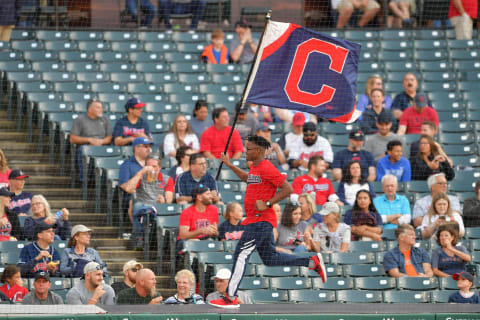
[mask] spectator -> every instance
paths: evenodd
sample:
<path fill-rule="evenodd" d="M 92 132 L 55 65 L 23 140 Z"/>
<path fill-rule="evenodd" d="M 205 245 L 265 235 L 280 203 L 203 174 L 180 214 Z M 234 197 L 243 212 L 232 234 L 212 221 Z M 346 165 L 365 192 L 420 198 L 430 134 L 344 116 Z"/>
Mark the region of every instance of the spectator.
<path fill-rule="evenodd" d="M 1 16 L 0 25 L 0 41 L 8 42 L 10 41 L 11 33 L 15 26 L 17 18 L 17 13 L 20 9 L 20 2 L 15 0 L 5 0 L 0 3 L 0 18 Z"/>
<path fill-rule="evenodd" d="M 392 103 L 392 107 L 394 116 L 397 120 L 401 120 L 400 119 L 404 111 L 404 110 L 411 106 L 417 93 L 418 86 L 418 82 L 415 74 L 411 73 L 406 73 L 403 79 L 403 84 L 404 92 L 397 94 Z"/>
<path fill-rule="evenodd" d="M 367 135 L 365 143 L 364 150 L 370 152 L 376 161 L 383 157 L 386 153 L 386 147 L 389 142 L 393 140 L 400 140 L 402 143 L 402 150 L 407 151 L 406 147 L 405 138 L 404 136 L 400 136 L 395 133 L 391 132 L 393 121 L 396 121 L 392 115 L 387 113 L 381 113 L 377 119 L 376 125 L 378 129 L 378 133 L 371 135 Z"/>
<path fill-rule="evenodd" d="M 11 198 L 9 209 L 17 214 L 17 216 L 27 216 L 27 214 L 30 210 L 33 195 L 28 192 L 24 192 L 23 189 L 25 185 L 25 179 L 30 176 L 24 174 L 21 170 L 15 169 L 10 172 L 9 178 L 10 190 L 14 194 Z"/>
<path fill-rule="evenodd" d="M 455 172 L 454 170 L 445 156 L 439 152 L 435 142 L 430 136 L 421 136 L 419 148 L 419 153 L 415 157 L 411 157 L 410 160 L 412 175 L 412 180 L 426 180 L 431 174 L 443 172 L 448 180 L 452 180 L 455 176 Z"/>
<path fill-rule="evenodd" d="M 478 0 L 450 0 L 450 3 L 448 15 L 451 23 L 454 27 L 457 40 L 472 40 L 473 23 L 472 19 L 477 19 L 478 11 Z"/>
<path fill-rule="evenodd" d="M 216 159 L 220 158 L 221 153 L 224 152 L 225 148 L 231 129 L 229 125 L 229 115 L 226 108 L 215 108 L 212 113 L 212 117 L 214 125 L 205 130 L 202 135 L 200 145 L 200 151 L 209 159 Z M 229 144 L 228 151 L 230 158 L 236 159 L 240 158 L 244 149 L 242 140 L 239 132 L 235 129 L 233 129 L 232 139 Z"/>
<path fill-rule="evenodd" d="M 211 34 L 211 44 L 205 47 L 201 55 L 201 58 L 204 63 L 215 64 L 228 64 L 230 54 L 227 47 L 224 45 L 224 41 L 225 37 L 224 32 L 220 29 L 214 29 Z"/>
<path fill-rule="evenodd" d="M 337 24 L 337 28 L 340 29 L 347 25 L 350 18 L 354 10 L 355 9 L 362 10 L 363 14 L 357 24 L 359 28 L 366 26 L 371 20 L 375 18 L 380 9 L 380 5 L 374 0 L 361 0 L 357 1 L 353 0 L 341 0 L 337 8 L 339 14 Z"/>
<path fill-rule="evenodd" d="M 364 111 L 372 108 L 373 104 L 371 98 L 371 94 L 374 89 L 379 89 L 383 90 L 383 82 L 381 76 L 377 74 L 374 74 L 367 79 L 365 87 L 365 93 L 360 96 L 357 102 L 356 109 L 360 111 Z M 386 95 L 382 103 L 383 108 L 387 109 L 391 109 L 392 100 L 390 96 Z"/>
<path fill-rule="evenodd" d="M 369 181 L 375 181 L 376 177 L 376 172 L 375 163 L 372 153 L 362 149 L 364 138 L 364 134 L 361 130 L 353 128 L 349 134 L 348 147 L 335 153 L 332 169 L 333 176 L 336 181 L 341 181 L 342 177 L 342 170 L 346 164 L 353 160 L 358 160 L 361 166 L 362 174 Z"/>
<path fill-rule="evenodd" d="M 257 127 L 256 135 L 260 136 L 266 139 L 270 143 L 271 147 L 266 151 L 265 158 L 274 164 L 278 168 L 284 170 L 288 170 L 288 166 L 286 163 L 286 159 L 283 151 L 279 144 L 271 141 L 271 130 L 266 122 Z"/>
<path fill-rule="evenodd" d="M 63 300 L 61 296 L 54 292 L 50 290 L 51 286 L 52 286 L 48 272 L 42 272 L 35 274 L 35 279 L 33 283 L 34 290 L 30 291 L 23 299 L 22 302 L 23 305 L 56 305 L 63 304 Z"/>
<path fill-rule="evenodd" d="M 54 225 L 55 231 L 55 240 L 66 240 L 69 238 L 71 230 L 71 226 L 69 218 L 69 209 L 63 208 L 55 214 L 52 213 L 50 205 L 43 195 L 36 195 L 32 197 L 31 210 L 32 215 L 27 217 L 24 223 L 24 228 L 25 238 L 32 241 L 34 237 L 34 229 L 37 224 L 44 223 Z"/>
<path fill-rule="evenodd" d="M 421 225 L 423 218 L 427 213 L 431 205 L 432 201 L 432 197 L 439 193 L 446 193 L 447 191 L 448 183 L 444 173 L 438 173 L 428 177 L 427 182 L 428 187 L 431 191 L 431 194 L 423 197 L 416 201 L 413 210 L 413 225 L 418 228 Z M 459 200 L 456 196 L 448 195 L 449 200 L 453 211 L 460 213 L 462 210 Z"/>
<path fill-rule="evenodd" d="M 277 226 L 280 223 L 282 214 L 282 210 L 281 206 L 277 203 L 276 203 L 272 205 L 272 209 L 274 210 L 276 216 Z"/>
<path fill-rule="evenodd" d="M 60 266 L 60 270 L 63 275 L 71 277 L 81 277 L 83 274 L 83 270 L 86 264 L 92 261 L 104 266 L 103 262 L 98 253 L 95 249 L 88 247 L 90 245 L 91 233 L 94 230 L 87 228 L 85 225 L 80 224 L 73 226 L 71 233 L 71 237 L 66 247 L 61 254 Z M 105 265 L 103 270 L 106 275 L 107 272 L 106 267 Z"/>
<path fill-rule="evenodd" d="M 389 21 L 389 27 L 400 28 L 404 27 L 405 28 L 411 27 L 414 24 L 410 17 L 410 2 L 407 0 L 389 0 L 388 7 L 394 15 L 393 16 L 393 22 L 389 15 L 388 19 Z"/>
<path fill-rule="evenodd" d="M 408 199 L 404 196 L 397 194 L 398 186 L 398 181 L 396 175 L 386 174 L 381 178 L 383 195 L 374 198 L 374 203 L 375 207 L 381 216 L 383 224 L 383 230 L 390 229 L 395 229 L 402 224 L 410 224 L 411 220 L 411 211 Z"/>
<path fill-rule="evenodd" d="M 171 30 L 172 26 L 170 22 L 170 14 L 192 14 L 192 18 L 190 28 L 191 31 L 197 29 L 199 21 L 203 16 L 207 2 L 206 0 L 177 1 L 171 0 L 158 0 L 159 16 L 159 23 L 163 18 L 165 26 L 167 30 Z"/>
<path fill-rule="evenodd" d="M 353 205 L 355 201 L 358 190 L 369 190 L 372 198 L 375 198 L 375 193 L 370 183 L 366 180 L 362 174 L 360 162 L 357 160 L 353 160 L 347 163 L 343 169 L 342 178 L 337 190 L 337 194 L 340 200 L 343 204 Z"/>
<path fill-rule="evenodd" d="M 57 274 L 58 266 L 60 262 L 60 256 L 57 250 L 51 245 L 54 241 L 54 225 L 49 224 L 42 222 L 35 224 L 34 231 L 35 238 L 33 242 L 23 247 L 20 253 L 19 261 L 17 265 L 21 268 L 22 275 L 25 277 L 33 277 L 36 272 L 42 271 L 46 271 L 53 275 Z"/>
<path fill-rule="evenodd" d="M 465 270 L 466 263 L 471 261 L 471 257 L 465 247 L 461 245 L 457 245 L 458 241 L 458 232 L 452 225 L 444 224 L 439 227 L 436 236 L 436 241 L 439 246 L 434 249 L 432 253 L 432 268 L 435 276 L 443 278 L 447 278 L 455 273 L 459 273 Z"/>
<path fill-rule="evenodd" d="M 257 40 L 252 38 L 251 30 L 250 27 L 245 19 L 241 19 L 235 23 L 235 31 L 238 37 L 231 40 L 229 46 L 230 57 L 233 62 L 243 64 L 250 63 L 253 61 L 257 48 L 258 43 Z"/>
<path fill-rule="evenodd" d="M 9 209 L 10 201 L 14 194 L 6 188 L 1 188 L 0 191 L 0 241 L 20 240 L 24 239 L 23 231 L 20 225 L 18 217 L 13 211 Z"/>
<path fill-rule="evenodd" d="M 190 170 L 178 176 L 175 182 L 175 186 L 176 202 L 180 204 L 191 203 L 194 201 L 193 196 L 193 189 L 201 185 L 209 189 L 211 193 L 213 203 L 218 203 L 220 200 L 217 189 L 217 185 L 215 180 L 211 174 L 207 170 L 207 163 L 205 157 L 200 153 L 190 155 Z"/>
<path fill-rule="evenodd" d="M 300 206 L 301 210 L 301 220 L 307 222 L 308 225 L 313 228 L 314 225 L 323 221 L 322 216 L 318 213 L 317 212 L 315 203 L 311 194 L 306 193 L 302 193 L 298 198 L 298 202 Z"/>
<path fill-rule="evenodd" d="M 300 194 L 307 193 L 311 195 L 317 205 L 322 205 L 328 201 L 336 203 L 341 206 L 343 204 L 335 193 L 333 186 L 329 179 L 322 177 L 326 169 L 326 164 L 321 155 L 313 155 L 308 162 L 308 173 L 304 175 L 295 178 L 292 183 L 293 192 L 290 199 L 295 202 Z"/>
<path fill-rule="evenodd" d="M 175 117 L 174 122 L 167 135 L 165 136 L 163 146 L 163 150 L 165 157 L 175 158 L 176 152 L 177 149 L 182 146 L 187 146 L 191 147 L 194 152 L 198 152 L 199 148 L 199 141 L 197 137 L 192 131 L 189 123 L 185 116 L 180 114 Z"/>
<path fill-rule="evenodd" d="M 12 302 L 21 302 L 28 293 L 28 289 L 22 286 L 24 283 L 21 277 L 20 270 L 16 265 L 7 265 L 4 270 L 0 278 L 0 282 L 4 284 L 0 287 L 0 291 L 4 293 Z"/>
<path fill-rule="evenodd" d="M 285 206 L 280 223 L 274 230 L 274 237 L 276 244 L 276 252 L 291 253 L 307 252 L 311 250 L 313 232 L 308 223 L 301 219 L 301 209 L 299 205 L 290 203 Z"/>
<path fill-rule="evenodd" d="M 414 228 L 408 224 L 402 224 L 394 231 L 398 242 L 398 246 L 388 251 L 383 258 L 383 265 L 385 270 L 389 276 L 397 278 L 405 276 L 414 277 L 432 277 L 433 273 L 431 267 L 431 261 L 427 252 L 421 247 L 415 247 L 416 238 Z"/>
<path fill-rule="evenodd" d="M 288 157 L 290 150 L 295 148 L 302 143 L 303 137 L 303 126 L 305 122 L 305 115 L 300 112 L 294 114 L 291 124 L 292 132 L 284 133 L 281 137 L 279 141 L 279 145 L 283 150 L 286 157 Z"/>
<path fill-rule="evenodd" d="M 73 288 L 68 291 L 66 298 L 66 304 L 77 305 L 94 305 L 98 304 L 107 305 L 113 305 L 115 296 L 114 290 L 107 284 L 103 284 L 103 267 L 99 264 L 92 261 L 85 265 L 83 277 L 84 281 L 78 282 Z"/>
<path fill-rule="evenodd" d="M 389 109 L 385 109 L 384 104 L 384 90 L 375 88 L 371 92 L 370 97 L 372 100 L 372 106 L 368 109 L 363 112 L 361 120 L 361 128 L 365 134 L 372 134 L 377 133 L 378 129 L 376 125 L 378 117 L 382 114 L 391 114 L 391 111 Z M 397 124 L 396 120 L 393 124 L 392 130 L 396 132 Z"/>
<path fill-rule="evenodd" d="M 203 133 L 207 128 L 213 125 L 212 119 L 208 117 L 208 105 L 206 101 L 202 100 L 198 100 L 195 104 L 193 111 L 193 117 L 190 121 L 190 126 L 193 133 L 196 134 L 197 138 L 200 140 Z"/>
<path fill-rule="evenodd" d="M 265 105 L 261 105 L 250 103 L 246 103 L 246 105 L 248 105 L 249 110 L 254 118 L 261 123 L 263 122 L 270 123 L 274 122 L 276 119 L 274 118 L 274 114 L 272 114 L 273 108 L 270 107 Z"/>
<path fill-rule="evenodd" d="M 326 168 L 333 162 L 333 152 L 330 144 L 327 139 L 317 135 L 316 126 L 313 122 L 306 122 L 303 127 L 303 140 L 290 150 L 289 151 L 288 162 L 291 169 L 297 168 L 300 170 L 307 171 L 308 161 L 313 155 L 322 155 L 326 163 Z"/>
<path fill-rule="evenodd" d="M 168 174 L 173 181 L 174 182 L 180 174 L 190 170 L 190 166 L 189 164 L 190 160 L 190 156 L 196 152 L 193 152 L 192 148 L 187 146 L 183 146 L 179 148 L 178 147 L 177 152 L 175 157 L 177 161 L 177 164 L 169 169 Z"/>
<path fill-rule="evenodd" d="M 438 126 L 439 122 L 438 115 L 436 111 L 431 107 L 428 104 L 426 95 L 422 92 L 418 92 L 414 100 L 413 105 L 404 110 L 401 117 L 399 121 L 399 128 L 397 134 L 401 135 L 406 134 L 421 134 L 421 124 L 425 121 L 432 121 Z"/>
<path fill-rule="evenodd" d="M 138 98 L 131 98 L 126 102 L 125 108 L 127 115 L 119 119 L 115 124 L 113 131 L 113 140 L 115 145 L 120 146 L 129 145 L 133 144 L 134 140 L 139 137 L 151 140 L 151 135 L 148 123 L 146 120 L 141 117 L 143 108 L 146 104 L 141 102 Z"/>
<path fill-rule="evenodd" d="M 224 215 L 225 221 L 220 224 L 218 228 L 219 237 L 218 237 L 220 241 L 229 240 L 239 240 L 245 228 L 245 226 L 240 223 L 244 215 L 242 206 L 237 202 L 230 202 L 226 207 Z"/>
<path fill-rule="evenodd" d="M 275 108 L 274 113 L 277 120 L 284 123 L 285 125 L 292 124 L 294 116 L 299 113 L 303 114 L 304 120 L 304 122 L 311 122 L 315 124 L 319 123 L 318 122 L 317 117 L 314 115 L 306 112 L 302 112 L 293 110 L 277 108 Z"/>
<path fill-rule="evenodd" d="M 195 276 L 190 270 L 184 269 L 177 272 L 175 276 L 175 281 L 177 285 L 177 293 L 165 300 L 164 304 L 205 304 L 203 297 L 197 294 L 192 291 L 195 287 Z"/>
<path fill-rule="evenodd" d="M 368 190 L 359 190 L 356 195 L 356 199 L 352 209 L 348 210 L 345 214 L 344 221 L 346 224 L 351 226 L 352 240 L 371 241 L 382 241 L 381 237 L 383 224 L 382 218 L 375 208 L 371 194 Z"/>
<path fill-rule="evenodd" d="M 472 287 L 474 282 L 474 278 L 471 274 L 466 271 L 461 271 L 463 272 L 452 274 L 452 278 L 457 281 L 457 285 L 459 289 L 459 291 L 452 294 L 449 298 L 448 302 L 451 303 L 476 303 L 476 304 L 480 303 L 480 299 L 477 293 L 473 291 L 470 291 L 471 287 Z"/>
<path fill-rule="evenodd" d="M 464 236 L 465 231 L 462 218 L 460 214 L 452 210 L 448 196 L 444 193 L 438 193 L 433 196 L 431 205 L 428 211 L 428 214 L 423 217 L 422 223 L 419 228 L 422 232 L 422 236 L 424 239 L 428 239 L 437 232 L 439 226 L 446 224 L 453 224 L 457 228 L 458 226 L 458 233 L 460 237 Z"/>
<path fill-rule="evenodd" d="M 464 201 L 463 215 L 464 223 L 465 227 L 480 227 L 480 179 L 475 184 L 475 196 L 469 198 Z"/>
<path fill-rule="evenodd" d="M 231 272 L 228 268 L 223 268 L 217 271 L 216 275 L 211 277 L 211 280 L 214 280 L 215 286 L 216 291 L 208 294 L 206 298 L 206 302 L 213 300 L 222 298 L 223 296 L 227 294 L 226 292 L 229 282 L 231 276 Z M 237 291 L 238 299 L 239 304 L 252 304 L 250 297 L 242 291 Z"/>
<path fill-rule="evenodd" d="M 401 182 L 407 182 L 411 180 L 411 168 L 410 163 L 407 159 L 402 156 L 402 143 L 398 140 L 391 140 L 387 145 L 387 155 L 380 159 L 377 164 L 377 181 L 381 181 L 381 180 L 385 174 L 390 174 L 395 176 Z"/>
<path fill-rule="evenodd" d="M 313 229 L 313 234 L 312 251 L 329 253 L 336 252 L 346 252 L 351 241 L 351 230 L 350 226 L 342 222 L 341 223 L 340 208 L 335 202 L 326 202 L 320 213 L 323 217 L 323 223 L 316 224 Z"/>
<path fill-rule="evenodd" d="M 260 125 L 255 117 L 249 112 L 249 108 L 245 105 L 243 107 L 239 101 L 236 106 L 236 109 L 238 113 L 237 120 L 235 128 L 240 134 L 242 140 L 246 140 L 248 136 L 255 135 L 256 132 Z M 233 125 L 233 119 L 230 119 L 230 125 Z"/>
<path fill-rule="evenodd" d="M 152 21 L 155 17 L 157 9 L 149 0 L 140 0 L 139 4 L 140 6 L 140 10 L 143 14 L 140 23 L 140 28 L 145 29 L 151 26 Z M 137 6 L 138 0 L 126 0 L 126 9 L 127 13 L 131 15 L 134 21 L 138 21 L 138 10 Z"/>
<path fill-rule="evenodd" d="M 118 293 L 117 300 L 117 304 L 127 304 L 131 305 L 138 304 L 159 304 L 163 301 L 163 297 L 157 292 L 156 287 L 156 280 L 154 272 L 150 269 L 140 269 L 137 273 L 135 286 L 125 289 Z"/>
<path fill-rule="evenodd" d="M 7 163 L 7 159 L 4 154 L 1 148 L 0 151 L 0 188 L 10 187 L 9 186 L 9 182 L 8 178 L 11 171 L 8 166 Z"/>
<path fill-rule="evenodd" d="M 122 290 L 134 287 L 136 282 L 136 278 L 137 274 L 140 269 L 143 269 L 143 265 L 135 260 L 130 260 L 124 264 L 123 267 L 123 271 L 124 277 L 123 281 L 116 282 L 111 285 L 115 292 L 115 295 L 118 296 L 119 292 L 123 291 Z"/>
<path fill-rule="evenodd" d="M 435 136 L 437 133 L 437 125 L 432 121 L 424 121 L 421 125 L 421 136 L 425 135 L 430 137 L 434 140 L 435 140 Z M 410 146 L 410 158 L 412 158 L 419 154 L 420 138 L 419 140 L 412 142 Z M 434 141 L 440 155 L 444 156 L 453 168 L 453 163 L 451 159 L 447 156 L 442 147 L 437 141 Z"/>

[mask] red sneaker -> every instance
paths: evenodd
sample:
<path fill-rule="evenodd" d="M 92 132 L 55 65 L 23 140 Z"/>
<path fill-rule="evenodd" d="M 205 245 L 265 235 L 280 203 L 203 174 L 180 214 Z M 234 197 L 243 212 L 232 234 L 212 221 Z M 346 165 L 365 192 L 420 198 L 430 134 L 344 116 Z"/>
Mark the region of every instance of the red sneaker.
<path fill-rule="evenodd" d="M 222 297 L 222 298 L 210 301 L 207 303 L 213 306 L 225 309 L 235 309 L 240 307 L 237 297 L 236 296 L 233 300 L 227 297 Z"/>
<path fill-rule="evenodd" d="M 327 276 L 325 267 L 322 255 L 320 254 L 322 253 L 318 253 L 310 258 L 312 259 L 314 263 L 314 267 L 309 269 L 315 270 L 321 277 L 323 282 L 325 283 L 327 280 Z"/>

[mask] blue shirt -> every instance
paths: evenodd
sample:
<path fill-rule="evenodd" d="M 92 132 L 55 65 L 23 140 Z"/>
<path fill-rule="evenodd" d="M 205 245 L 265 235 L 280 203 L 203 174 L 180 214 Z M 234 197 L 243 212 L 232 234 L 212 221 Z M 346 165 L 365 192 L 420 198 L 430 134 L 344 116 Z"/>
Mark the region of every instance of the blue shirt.
<path fill-rule="evenodd" d="M 212 190 L 218 191 L 216 182 L 212 175 L 208 172 L 197 181 L 194 179 L 190 171 L 187 171 L 178 176 L 175 182 L 175 190 L 176 198 L 183 196 L 192 196 L 192 190 L 200 184 L 202 184 Z"/>
<path fill-rule="evenodd" d="M 473 303 L 477 304 L 480 303 L 480 299 L 477 293 L 475 293 L 472 297 L 468 298 L 463 297 L 460 293 L 461 292 L 457 291 L 450 296 L 448 302 L 451 303 Z"/>
<path fill-rule="evenodd" d="M 240 223 L 236 225 L 232 225 L 229 221 L 224 221 L 218 226 L 219 238 L 221 240 L 239 240 L 245 228 L 245 226 Z"/>
<path fill-rule="evenodd" d="M 352 209 L 349 209 L 345 214 L 344 219 L 344 223 L 351 226 L 353 225 L 353 214 Z M 377 225 L 375 226 L 383 226 L 383 222 L 382 218 L 378 212 L 370 212 L 371 215 L 372 213 L 375 217 L 377 221 Z"/>
<path fill-rule="evenodd" d="M 148 122 L 142 118 L 138 119 L 137 123 L 133 124 L 129 121 L 127 115 L 117 121 L 115 124 L 113 132 L 113 141 L 117 137 L 121 137 L 125 138 L 126 137 L 133 136 L 138 133 L 142 133 L 151 138 L 151 134 L 149 128 Z M 131 146 L 131 143 L 127 144 Z"/>
<path fill-rule="evenodd" d="M 404 215 L 411 215 L 411 211 L 409 202 L 407 198 L 401 195 L 396 194 L 394 201 L 389 201 L 386 195 L 384 194 L 373 199 L 375 207 L 380 214 L 380 215 L 385 216 L 401 213 L 400 214 Z M 396 229 L 398 226 L 395 224 L 387 223 L 383 225 L 383 229 Z M 411 223 L 409 221 L 403 223 Z M 410 218 L 407 220 L 411 220 L 411 216 Z"/>
<path fill-rule="evenodd" d="M 33 196 L 31 193 L 27 192 L 21 192 L 21 193 L 12 197 L 11 196 L 11 201 L 9 207 L 9 209 L 16 213 L 17 215 L 21 213 L 28 213 L 30 209 L 31 205 L 31 201 Z"/>
<path fill-rule="evenodd" d="M 33 277 L 36 272 L 47 271 L 47 266 L 48 262 L 53 261 L 60 261 L 60 256 L 58 252 L 51 244 L 47 250 L 52 257 L 45 257 L 38 261 L 35 259 L 42 250 L 38 245 L 36 241 L 27 245 L 21 250 L 18 265 L 21 270 L 22 276 L 29 277 Z M 58 275 L 58 265 L 57 267 L 57 277 Z"/>
<path fill-rule="evenodd" d="M 380 159 L 377 164 L 377 181 L 381 181 L 382 177 L 387 174 L 395 175 L 399 183 L 400 182 L 406 182 L 411 181 L 411 168 L 410 163 L 407 159 L 403 157 L 398 161 L 393 164 L 390 160 L 390 156 L 386 155 Z"/>
<path fill-rule="evenodd" d="M 334 156 L 334 160 L 331 168 L 336 168 L 343 169 L 347 163 L 353 160 L 357 160 L 360 161 L 361 168 L 362 170 L 362 174 L 365 178 L 368 177 L 368 167 L 375 167 L 375 161 L 373 156 L 370 152 L 365 150 L 361 150 L 358 152 L 353 152 L 347 149 L 337 151 Z"/>
<path fill-rule="evenodd" d="M 432 255 L 432 268 L 437 268 L 441 271 L 450 275 L 452 275 L 455 273 L 459 273 L 465 270 L 466 262 L 462 260 L 459 256 L 455 255 L 453 257 L 448 255 L 441 247 L 438 247 L 433 250 Z M 465 247 L 456 245 L 454 248 L 464 253 L 468 253 Z"/>
<path fill-rule="evenodd" d="M 121 185 L 127 182 L 138 172 L 143 168 L 138 162 L 134 156 L 131 157 L 131 158 L 123 162 L 119 170 L 119 185 Z"/>
<path fill-rule="evenodd" d="M 368 96 L 366 94 L 362 94 L 357 101 L 356 110 L 363 111 L 367 110 L 372 108 L 372 103 Z M 392 98 L 388 95 L 385 95 L 383 103 L 383 107 L 386 109 L 391 109 L 392 102 Z"/>
<path fill-rule="evenodd" d="M 405 258 L 404 256 L 397 246 L 386 253 L 383 259 L 383 265 L 386 272 L 392 269 L 398 268 L 399 272 L 406 274 L 405 267 Z M 418 273 L 424 273 L 423 263 L 431 263 L 430 257 L 427 252 L 423 248 L 411 247 L 410 260 L 415 269 Z"/>

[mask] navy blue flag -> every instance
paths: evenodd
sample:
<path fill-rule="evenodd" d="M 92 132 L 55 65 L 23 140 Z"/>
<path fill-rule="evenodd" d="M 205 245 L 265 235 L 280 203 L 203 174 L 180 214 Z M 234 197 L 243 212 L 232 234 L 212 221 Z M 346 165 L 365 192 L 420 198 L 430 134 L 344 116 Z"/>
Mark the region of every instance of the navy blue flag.
<path fill-rule="evenodd" d="M 296 110 L 313 114 L 325 119 L 346 123 L 355 121 L 361 114 L 355 107 L 356 82 L 358 70 L 358 64 L 361 45 L 352 42 L 328 36 L 302 27 L 294 24 L 270 21 L 267 25 L 252 71 L 252 75 L 246 89 L 246 102 L 286 109 Z"/>

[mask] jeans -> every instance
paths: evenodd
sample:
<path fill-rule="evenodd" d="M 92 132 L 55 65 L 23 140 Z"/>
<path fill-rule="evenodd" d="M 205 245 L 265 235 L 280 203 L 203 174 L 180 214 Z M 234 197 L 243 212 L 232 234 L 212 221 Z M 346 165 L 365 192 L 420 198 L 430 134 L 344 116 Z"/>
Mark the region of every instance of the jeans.
<path fill-rule="evenodd" d="M 150 26 L 156 14 L 156 9 L 154 5 L 148 0 L 140 0 L 140 9 L 145 15 L 141 22 L 141 26 Z M 126 0 L 126 8 L 128 12 L 132 15 L 134 19 L 137 19 L 137 0 Z"/>
<path fill-rule="evenodd" d="M 191 25 L 192 30 L 197 28 L 199 20 L 203 17 L 204 12 L 206 5 L 206 0 L 193 0 L 189 3 L 174 3 L 169 0 L 158 0 L 159 15 L 159 19 L 163 18 L 165 25 L 168 30 L 172 28 L 170 21 L 170 14 L 184 14 L 189 13 L 193 14 Z"/>

